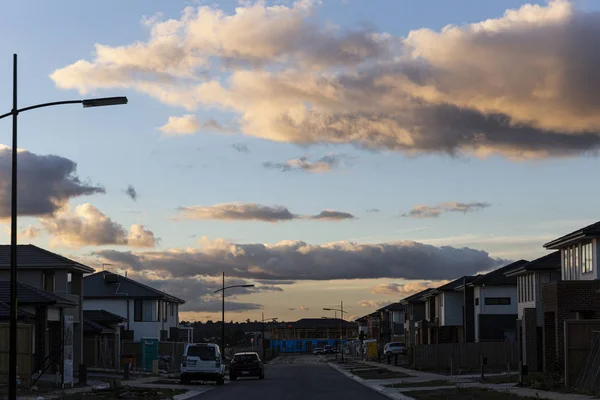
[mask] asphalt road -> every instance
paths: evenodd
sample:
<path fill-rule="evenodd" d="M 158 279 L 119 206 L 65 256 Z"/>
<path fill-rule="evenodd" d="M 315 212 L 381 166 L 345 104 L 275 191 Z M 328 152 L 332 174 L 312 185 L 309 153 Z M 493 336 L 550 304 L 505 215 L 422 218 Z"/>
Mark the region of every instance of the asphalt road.
<path fill-rule="evenodd" d="M 384 400 L 386 397 L 346 377 L 329 366 L 319 357 L 309 355 L 301 356 L 278 357 L 275 364 L 265 366 L 265 380 L 249 378 L 228 382 L 223 386 L 218 386 L 191 399 L 195 400 L 268 400 L 272 399 L 283 400 L 302 400 L 306 399 L 315 400 Z"/>

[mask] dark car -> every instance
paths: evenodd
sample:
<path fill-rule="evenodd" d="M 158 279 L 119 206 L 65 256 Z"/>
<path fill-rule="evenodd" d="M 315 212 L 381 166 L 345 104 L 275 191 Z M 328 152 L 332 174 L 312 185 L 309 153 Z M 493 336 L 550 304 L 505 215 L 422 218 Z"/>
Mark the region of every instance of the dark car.
<path fill-rule="evenodd" d="M 314 355 L 321 355 L 325 354 L 323 348 L 320 348 L 318 347 L 314 349 L 313 352 Z"/>
<path fill-rule="evenodd" d="M 334 350 L 333 346 L 329 345 L 325 345 L 323 348 L 323 354 L 334 354 Z"/>
<path fill-rule="evenodd" d="M 233 381 L 240 377 L 257 377 L 260 379 L 264 379 L 264 365 L 258 354 L 255 352 L 246 352 L 242 353 L 236 353 L 231 360 L 229 367 L 229 372 L 230 380 Z"/>

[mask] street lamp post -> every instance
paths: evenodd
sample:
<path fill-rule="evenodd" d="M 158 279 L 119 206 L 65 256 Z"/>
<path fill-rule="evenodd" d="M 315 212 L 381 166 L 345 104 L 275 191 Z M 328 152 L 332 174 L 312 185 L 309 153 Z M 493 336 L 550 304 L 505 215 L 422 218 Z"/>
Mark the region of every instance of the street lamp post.
<path fill-rule="evenodd" d="M 222 356 L 224 356 L 225 350 L 225 312 L 224 308 L 225 304 L 225 290 L 233 288 L 243 288 L 254 287 L 254 284 L 238 285 L 234 285 L 225 287 L 225 272 L 223 272 L 222 277 L 222 288 L 215 291 L 214 293 L 222 292 L 222 332 L 221 343 L 222 347 L 221 352 L 222 350 Z"/>
<path fill-rule="evenodd" d="M 335 311 L 340 312 L 341 318 L 341 341 L 342 345 L 341 354 L 342 354 L 341 359 L 342 363 L 344 363 L 344 334 L 344 314 L 348 312 L 343 311 L 343 301 L 341 301 L 341 305 L 340 309 L 330 308 L 323 308 L 323 310 L 328 311 Z"/>
<path fill-rule="evenodd" d="M 17 361 L 17 314 L 18 310 L 17 297 L 17 118 L 19 113 L 39 108 L 61 105 L 72 104 L 82 104 L 84 108 L 93 107 L 127 104 L 128 100 L 126 97 L 115 97 L 61 101 L 39 104 L 19 109 L 17 103 L 17 54 L 13 54 L 13 106 L 10 112 L 0 115 L 1 119 L 12 115 L 12 160 L 11 183 L 11 217 L 10 272 L 10 320 L 9 367 L 9 399 L 12 400 L 16 399 Z"/>
<path fill-rule="evenodd" d="M 266 356 L 265 341 L 266 343 L 265 336 L 265 321 L 275 321 L 278 319 L 277 317 L 264 319 L 264 313 L 263 311 L 262 316 L 262 345 L 263 361 L 265 360 Z"/>

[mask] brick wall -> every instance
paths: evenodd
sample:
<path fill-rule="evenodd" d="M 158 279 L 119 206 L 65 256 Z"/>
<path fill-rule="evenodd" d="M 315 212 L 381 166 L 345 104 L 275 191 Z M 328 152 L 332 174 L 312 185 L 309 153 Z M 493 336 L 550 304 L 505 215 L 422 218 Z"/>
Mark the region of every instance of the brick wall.
<path fill-rule="evenodd" d="M 564 321 L 568 319 L 577 319 L 577 312 L 586 312 L 588 318 L 600 318 L 600 284 L 600 280 L 593 281 L 564 281 L 547 283 L 542 286 L 542 304 L 544 316 L 543 336 L 544 340 L 544 370 L 549 371 L 557 362 L 559 369 L 564 367 Z"/>

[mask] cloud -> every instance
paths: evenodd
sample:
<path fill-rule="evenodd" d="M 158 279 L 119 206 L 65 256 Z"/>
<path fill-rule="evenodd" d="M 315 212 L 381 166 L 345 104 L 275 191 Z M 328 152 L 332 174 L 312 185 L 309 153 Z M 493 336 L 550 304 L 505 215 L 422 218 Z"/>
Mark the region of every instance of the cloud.
<path fill-rule="evenodd" d="M 345 164 L 351 163 L 354 159 L 354 158 L 341 154 L 340 155 L 330 154 L 312 162 L 307 156 L 291 159 L 284 163 L 268 162 L 263 163 L 263 168 L 280 170 L 281 172 L 300 171 L 314 173 L 320 173 L 329 172 Z"/>
<path fill-rule="evenodd" d="M 242 143 L 235 143 L 230 146 L 233 148 L 237 151 L 241 153 L 250 153 L 250 151 L 247 145 Z"/>
<path fill-rule="evenodd" d="M 365 300 L 361 300 L 356 303 L 359 306 L 365 308 L 373 308 L 378 309 L 390 304 L 390 302 L 384 301 Z"/>
<path fill-rule="evenodd" d="M 236 132 L 234 128 L 223 125 L 214 119 L 208 119 L 202 123 L 202 129 L 216 132 L 221 133 L 231 133 Z"/>
<path fill-rule="evenodd" d="M 167 123 L 160 127 L 158 129 L 167 135 L 188 135 L 193 134 L 199 131 L 200 127 L 198 118 L 194 115 L 190 114 L 187 114 L 180 117 L 174 116 L 169 116 Z"/>
<path fill-rule="evenodd" d="M 225 272 L 227 276 L 233 276 L 245 279 L 279 280 L 326 280 L 349 279 L 390 278 L 412 280 L 444 280 L 489 270 L 504 264 L 506 260 L 492 258 L 485 251 L 466 248 L 440 247 L 409 241 L 374 244 L 362 244 L 346 242 L 336 242 L 313 245 L 300 241 L 287 240 L 272 244 L 261 244 L 257 243 L 239 244 L 223 239 L 210 240 L 204 236 L 196 247 L 140 252 L 104 250 L 94 252 L 102 262 L 109 262 L 125 266 L 132 270 L 163 271 L 177 277 L 193 276 L 201 274 L 214 276 Z"/>
<path fill-rule="evenodd" d="M 459 212 L 466 213 L 475 211 L 479 211 L 491 206 L 491 204 L 483 202 L 459 203 L 461 202 L 449 202 L 434 206 L 418 205 L 407 213 L 403 214 L 404 217 L 419 218 L 436 218 L 445 212 Z"/>
<path fill-rule="evenodd" d="M 380 284 L 372 288 L 371 291 L 374 294 L 381 294 L 394 296 L 404 298 L 414 294 L 425 290 L 429 288 L 436 288 L 441 286 L 447 283 L 449 281 L 444 280 L 431 282 L 433 281 L 418 282 L 402 284 L 390 283 L 386 283 Z"/>
<path fill-rule="evenodd" d="M 291 213 L 286 207 L 280 206 L 268 206 L 252 203 L 224 203 L 211 206 L 191 206 L 178 208 L 180 215 L 186 219 L 213 220 L 238 221 L 260 221 L 272 223 L 297 219 L 324 220 L 330 220 L 332 221 L 355 218 L 352 214 L 333 210 L 325 210 L 316 215 L 303 216 Z"/>
<path fill-rule="evenodd" d="M 125 190 L 124 188 L 124 193 L 128 196 L 134 201 L 137 201 L 138 194 L 134 186 L 130 184 L 130 186 L 129 184 Z"/>
<path fill-rule="evenodd" d="M 219 279 L 208 277 L 198 276 L 182 278 L 176 278 L 167 274 L 157 275 L 143 271 L 131 271 L 129 277 L 137 281 L 185 300 L 187 303 L 180 307 L 182 312 L 220 312 L 222 308 L 222 303 L 220 293 L 215 295 L 214 291 L 221 288 L 222 283 Z M 228 294 L 228 299 L 225 305 L 226 312 L 239 312 L 262 309 L 262 305 L 253 303 L 234 301 L 240 296 L 268 291 L 283 291 L 279 288 L 272 285 L 260 285 L 253 288 L 240 288 L 232 289 Z M 241 285 L 255 283 L 246 280 L 238 279 L 227 279 L 227 285 Z"/>
<path fill-rule="evenodd" d="M 29 225 L 19 233 L 19 237 L 25 239 L 33 239 L 39 237 L 41 233 L 41 229 L 38 227 L 31 225 Z"/>
<path fill-rule="evenodd" d="M 159 239 L 155 237 L 153 232 L 145 229 L 143 225 L 132 224 L 129 232 L 121 225 L 111 219 L 91 204 L 86 203 L 78 206 L 73 210 L 66 209 L 52 217 L 44 217 L 40 219 L 43 227 L 49 234 L 53 235 L 52 241 L 53 245 L 63 245 L 71 247 L 111 245 L 126 245 L 134 247 L 154 247 Z"/>
<path fill-rule="evenodd" d="M 370 213 L 379 213 L 380 211 L 379 209 L 375 208 L 374 208 L 367 209 L 367 212 Z"/>
<path fill-rule="evenodd" d="M 516 160 L 597 154 L 600 147 L 600 54 L 600 13 L 577 11 L 567 0 L 552 0 L 546 5 L 524 5 L 497 18 L 458 26 L 449 25 L 438 31 L 423 28 L 411 31 L 404 37 L 362 29 L 344 30 L 318 21 L 318 1 L 298 0 L 289 5 L 268 5 L 264 2 L 240 4 L 232 15 L 210 6 L 186 7 L 179 19 L 150 18 L 145 21 L 150 34 L 147 40 L 119 46 L 97 45 L 91 61 L 81 59 L 50 74 L 58 88 L 78 90 L 81 94 L 99 89 L 127 87 L 148 95 L 165 104 L 189 109 L 216 109 L 233 113 L 243 134 L 270 140 L 300 144 L 349 144 L 372 149 L 386 149 L 411 155 L 434 153 L 483 157 L 497 155 Z"/>
<path fill-rule="evenodd" d="M 296 311 L 296 308 L 288 308 L 288 311 Z"/>
<path fill-rule="evenodd" d="M 339 220 L 352 219 L 357 218 L 349 213 L 332 210 L 324 210 L 318 214 L 313 216 L 308 217 L 308 219 L 317 220 L 330 220 L 334 221 Z"/>
<path fill-rule="evenodd" d="M 69 159 L 55 155 L 40 155 L 24 150 L 18 150 L 18 216 L 45 216 L 53 214 L 67 205 L 69 200 L 80 196 L 91 195 L 98 193 L 106 193 L 104 188 L 81 181 L 76 172 L 77 164 Z M 0 219 L 9 218 L 11 214 L 11 179 L 0 179 Z M 0 144 L 0 176 L 9 177 L 11 173 L 11 148 Z"/>

